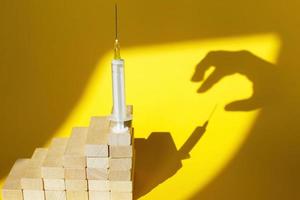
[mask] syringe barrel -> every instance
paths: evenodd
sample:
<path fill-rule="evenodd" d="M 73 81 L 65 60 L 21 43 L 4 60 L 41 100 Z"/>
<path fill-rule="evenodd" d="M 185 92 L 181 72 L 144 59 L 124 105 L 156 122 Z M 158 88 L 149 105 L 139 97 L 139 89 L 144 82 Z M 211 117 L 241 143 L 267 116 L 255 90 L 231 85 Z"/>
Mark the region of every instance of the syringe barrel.
<path fill-rule="evenodd" d="M 124 60 L 122 59 L 114 59 L 112 62 L 112 77 L 113 97 L 113 107 L 112 120 L 115 121 L 119 122 L 123 122 L 126 120 L 127 114 L 126 104 L 125 95 L 125 89 L 124 70 Z"/>

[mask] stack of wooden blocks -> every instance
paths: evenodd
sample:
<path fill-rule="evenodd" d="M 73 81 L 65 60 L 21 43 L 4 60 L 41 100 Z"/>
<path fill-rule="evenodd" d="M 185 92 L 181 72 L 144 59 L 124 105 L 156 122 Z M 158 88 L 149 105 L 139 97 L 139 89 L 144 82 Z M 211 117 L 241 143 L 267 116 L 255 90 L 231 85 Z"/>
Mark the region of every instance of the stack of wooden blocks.
<path fill-rule="evenodd" d="M 127 133 L 114 133 L 110 130 L 113 123 L 108 117 L 92 117 L 91 122 L 89 127 L 83 127 L 73 128 L 70 138 L 54 138 L 48 148 L 37 148 L 30 159 L 20 159 L 16 161 L 10 172 L 2 189 L 3 196 L 3 200 L 133 200 L 134 150 L 133 129 L 130 125 Z M 129 107 L 130 113 L 133 109 Z"/>

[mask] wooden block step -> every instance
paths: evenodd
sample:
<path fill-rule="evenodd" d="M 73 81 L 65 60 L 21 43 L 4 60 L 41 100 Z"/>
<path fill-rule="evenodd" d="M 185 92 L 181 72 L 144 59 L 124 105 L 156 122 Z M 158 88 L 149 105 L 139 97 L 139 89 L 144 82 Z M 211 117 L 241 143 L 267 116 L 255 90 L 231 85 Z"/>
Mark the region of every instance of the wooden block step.
<path fill-rule="evenodd" d="M 37 148 L 32 156 L 32 158 L 28 161 L 28 165 L 26 171 L 24 175 L 21 179 L 21 185 L 22 189 L 27 190 L 42 190 L 44 189 L 43 184 L 41 172 L 41 167 L 44 160 L 47 154 L 47 151 L 49 151 L 45 148 Z"/>
<path fill-rule="evenodd" d="M 64 179 L 63 156 L 68 142 L 68 138 L 54 138 L 52 141 L 50 146 L 46 157 L 42 165 L 42 177 L 48 179 Z"/>
<path fill-rule="evenodd" d="M 24 176 L 28 165 L 29 159 L 18 159 L 14 164 L 2 188 L 2 194 L 3 200 L 23 200 L 23 195 L 21 185 L 21 178 Z"/>
<path fill-rule="evenodd" d="M 84 147 L 86 139 L 88 128 L 84 127 L 77 127 L 72 129 L 72 133 L 67 145 L 65 153 L 63 157 L 63 166 L 66 168 L 85 168 L 86 166 L 86 162 L 84 152 Z"/>
<path fill-rule="evenodd" d="M 110 125 L 109 117 L 105 116 L 106 117 L 92 117 L 88 131 L 87 136 L 85 147 L 85 155 L 88 157 L 108 157 L 108 143 L 109 123 Z"/>
<path fill-rule="evenodd" d="M 48 155 L 50 154 L 59 155 L 63 155 L 65 151 L 68 141 L 68 138 L 64 137 L 56 137 L 58 138 L 53 138 L 49 147 L 48 151 Z"/>

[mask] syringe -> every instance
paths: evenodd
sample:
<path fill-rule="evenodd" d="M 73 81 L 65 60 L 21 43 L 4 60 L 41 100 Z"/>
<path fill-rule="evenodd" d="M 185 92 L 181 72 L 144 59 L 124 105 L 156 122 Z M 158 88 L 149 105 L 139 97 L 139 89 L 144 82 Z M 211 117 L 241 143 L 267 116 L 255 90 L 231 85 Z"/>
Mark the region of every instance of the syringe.
<path fill-rule="evenodd" d="M 118 39 L 118 13 L 117 4 L 115 4 L 115 35 L 114 54 L 114 58 L 112 61 L 112 78 L 113 100 L 113 111 L 111 116 L 111 120 L 115 123 L 113 128 L 112 126 L 112 131 L 116 133 L 122 133 L 128 131 L 128 127 L 125 127 L 125 126 L 124 122 L 127 121 L 131 120 L 131 116 L 128 116 L 127 112 L 125 94 L 125 90 L 124 69 L 124 61 L 125 60 L 121 59 L 120 52 L 120 47 Z"/>

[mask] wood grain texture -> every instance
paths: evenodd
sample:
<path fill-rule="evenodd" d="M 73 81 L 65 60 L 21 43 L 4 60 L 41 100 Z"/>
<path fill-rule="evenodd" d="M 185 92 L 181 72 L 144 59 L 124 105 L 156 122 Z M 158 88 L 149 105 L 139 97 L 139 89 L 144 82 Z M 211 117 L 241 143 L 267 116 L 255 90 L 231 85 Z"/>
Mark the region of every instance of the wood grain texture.
<path fill-rule="evenodd" d="M 87 157 L 87 168 L 100 168 L 105 169 L 109 168 L 109 158 L 105 158 L 93 157 Z"/>
<path fill-rule="evenodd" d="M 65 190 L 65 180 L 63 179 L 45 179 L 43 180 L 44 182 L 44 186 L 45 190 L 56 190 L 61 191 Z"/>
<path fill-rule="evenodd" d="M 96 191 L 89 191 L 89 200 L 110 200 L 110 192 Z"/>
<path fill-rule="evenodd" d="M 66 190 L 69 191 L 87 191 L 88 189 L 88 187 L 87 180 L 65 180 Z"/>
<path fill-rule="evenodd" d="M 107 180 L 108 178 L 108 169 L 98 168 L 89 168 L 85 169 L 87 170 L 87 179 L 92 180 Z"/>
<path fill-rule="evenodd" d="M 110 157 L 113 158 L 129 158 L 133 156 L 133 147 L 132 145 L 124 146 L 118 146 L 110 145 L 109 147 Z"/>
<path fill-rule="evenodd" d="M 132 170 L 109 170 L 109 180 L 114 181 L 130 181 L 132 176 L 131 171 Z"/>
<path fill-rule="evenodd" d="M 116 171 L 128 170 L 132 169 L 132 158 L 112 158 L 109 160 L 110 162 L 109 164 L 110 170 L 118 170 Z"/>
<path fill-rule="evenodd" d="M 111 132 L 109 133 L 109 137 L 108 141 L 109 140 L 108 144 L 110 145 L 117 146 L 127 146 L 131 145 L 131 127 L 128 132 L 122 133 L 115 133 Z"/>
<path fill-rule="evenodd" d="M 86 139 L 88 128 L 84 127 L 77 127 L 72 129 L 72 133 L 70 138 L 69 139 L 66 149 L 63 159 L 63 166 L 66 168 L 85 168 L 86 166 L 86 162 L 84 152 L 84 147 Z"/>
<path fill-rule="evenodd" d="M 133 190 L 133 182 L 131 181 L 110 181 L 110 189 L 111 191 L 122 192 L 132 192 Z"/>
<path fill-rule="evenodd" d="M 23 196 L 24 200 L 45 200 L 45 195 L 43 190 L 23 190 Z"/>
<path fill-rule="evenodd" d="M 111 191 L 111 196 L 110 200 L 131 200 L 133 199 L 133 195 L 132 192 L 117 192 L 113 191 L 112 193 Z"/>
<path fill-rule="evenodd" d="M 67 200 L 88 200 L 88 192 L 86 191 L 66 191 L 67 196 Z"/>
<path fill-rule="evenodd" d="M 64 178 L 63 160 L 63 156 L 68 142 L 68 138 L 54 138 L 52 141 L 50 146 L 46 157 L 42 165 L 42 177 L 47 179 L 51 179 L 51 178 L 55 179 L 59 179 Z"/>
<path fill-rule="evenodd" d="M 88 180 L 88 187 L 89 191 L 109 191 L 110 189 L 110 181 L 106 180 Z"/>
<path fill-rule="evenodd" d="M 28 165 L 29 159 L 18 159 L 14 164 L 2 188 L 2 194 L 3 200 L 23 200 L 23 195 L 21 187 L 21 179 L 24 175 L 26 171 L 26 169 Z"/>
<path fill-rule="evenodd" d="M 108 157 L 108 140 L 109 126 L 110 122 L 108 116 L 105 116 L 101 117 L 92 117 L 88 131 L 87 136 L 85 147 L 85 155 L 88 157 Z"/>
<path fill-rule="evenodd" d="M 68 180 L 66 179 L 85 180 L 86 178 L 86 168 L 67 168 L 63 169 L 65 170 L 65 179 Z"/>
<path fill-rule="evenodd" d="M 45 191 L 45 199 L 48 200 L 67 200 L 66 197 L 66 192 L 64 191 Z"/>
<path fill-rule="evenodd" d="M 26 171 L 24 175 L 21 179 L 21 185 L 22 189 L 31 190 L 43 190 L 43 184 L 41 172 L 41 167 L 44 160 L 47 154 L 48 150 L 45 148 L 37 148 L 34 152 L 31 158 L 28 162 L 28 165 Z"/>

